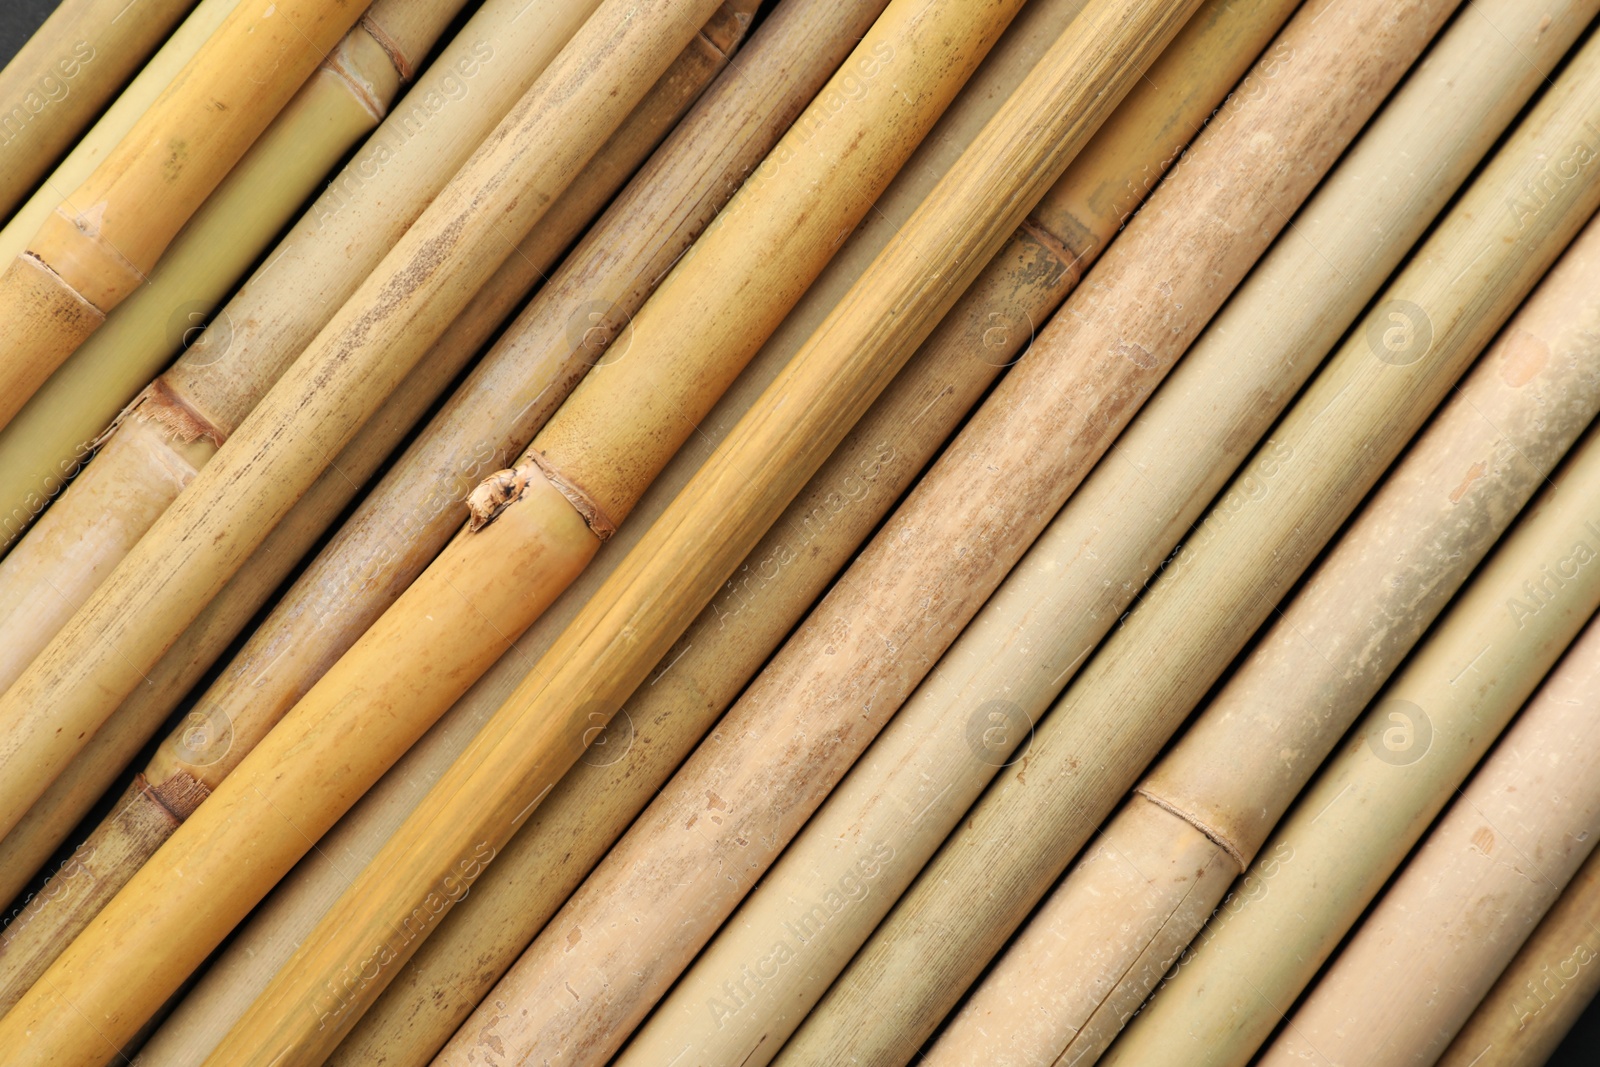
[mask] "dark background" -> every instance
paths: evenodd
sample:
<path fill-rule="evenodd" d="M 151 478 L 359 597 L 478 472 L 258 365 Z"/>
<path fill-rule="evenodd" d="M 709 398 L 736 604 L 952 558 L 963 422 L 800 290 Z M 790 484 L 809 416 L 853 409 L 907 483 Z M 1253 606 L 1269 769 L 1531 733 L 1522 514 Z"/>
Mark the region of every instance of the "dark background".
<path fill-rule="evenodd" d="M 49 15 L 56 5 L 56 0 L 0 0 L 0 65 L 7 63 L 27 39 Z M 1600 1000 L 1590 1006 L 1556 1054 L 1548 1061 L 1549 1067 L 1593 1067 L 1600 1062 Z"/>

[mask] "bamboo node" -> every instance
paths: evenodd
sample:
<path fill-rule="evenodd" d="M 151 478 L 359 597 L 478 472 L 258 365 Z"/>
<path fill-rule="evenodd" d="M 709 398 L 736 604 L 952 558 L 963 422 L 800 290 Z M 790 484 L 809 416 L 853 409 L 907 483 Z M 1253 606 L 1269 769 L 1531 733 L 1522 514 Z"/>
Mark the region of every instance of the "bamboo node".
<path fill-rule="evenodd" d="M 598 539 L 603 542 L 616 533 L 616 526 L 603 509 L 583 488 L 557 471 L 541 453 L 531 447 L 518 465 L 492 474 L 468 495 L 469 531 L 476 532 L 491 523 L 507 507 L 523 496 L 529 481 L 535 471 L 569 501 Z"/>
<path fill-rule="evenodd" d="M 400 77 L 406 82 L 413 82 L 416 72 L 414 66 L 405 54 L 400 44 L 373 20 L 369 9 L 357 23 L 389 57 Z"/>
<path fill-rule="evenodd" d="M 380 121 L 386 116 L 388 108 L 383 96 L 369 78 L 363 77 L 358 65 L 349 55 L 350 39 L 347 35 L 324 59 L 322 67 L 345 82 L 347 88 L 372 115 Z M 402 78 L 410 80 L 403 59 L 375 26 L 363 18 L 359 26 L 385 55 Z"/>
<path fill-rule="evenodd" d="M 1205 836 L 1226 853 L 1233 861 L 1240 872 L 1249 867 L 1243 849 L 1237 846 L 1223 831 L 1190 812 L 1152 792 L 1148 783 L 1140 785 L 1134 792 L 1140 796 L 1186 823 Z"/>
<path fill-rule="evenodd" d="M 182 771 L 173 774 L 158 784 L 151 784 L 143 773 L 139 773 L 134 786 L 173 816 L 176 823 L 183 823 L 211 793 L 210 789 L 203 783 Z"/>
<path fill-rule="evenodd" d="M 204 438 L 220 448 L 226 440 L 227 435 L 184 401 L 165 381 L 164 377 L 158 377 L 143 391 L 130 402 L 103 433 L 91 443 L 91 448 L 97 450 L 128 417 L 136 414 L 141 418 L 155 423 L 184 444 Z"/>

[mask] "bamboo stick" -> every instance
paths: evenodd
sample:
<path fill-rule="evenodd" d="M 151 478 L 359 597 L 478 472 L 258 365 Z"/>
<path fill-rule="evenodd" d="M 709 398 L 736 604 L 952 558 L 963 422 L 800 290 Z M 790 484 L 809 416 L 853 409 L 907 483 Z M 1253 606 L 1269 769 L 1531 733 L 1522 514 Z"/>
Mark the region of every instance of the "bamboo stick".
<path fill-rule="evenodd" d="M 383 119 L 404 78 L 410 78 L 465 0 L 437 4 L 379 0 L 323 63 L 179 233 L 147 280 L 43 386 L 0 434 L 0 508 L 9 509 L 4 534 L 9 544 L 92 455 L 95 441 L 117 414 L 199 330 L 223 299 L 350 149 Z M 26 631 L 32 640 L 25 646 L 12 646 L 0 681 L 8 685 L 54 629 L 35 618 Z M 25 600 L 48 599 L 37 581 Z M 419 23 L 408 15 L 412 7 L 427 18 Z"/>
<path fill-rule="evenodd" d="M 468 23 L 257 272 L 178 361 L 135 400 L 96 457 L 93 476 L 73 485 L 36 529 L 0 565 L 0 645 L 8 649 L 0 682 L 9 686 L 53 638 L 249 413 L 462 163 L 599 1 L 565 0 L 528 9 L 525 0 L 501 0 L 484 8 Z M 377 34 L 395 40 L 397 53 L 414 34 L 392 25 Z M 424 51 L 425 37 L 409 48 L 413 66 Z"/>
<path fill-rule="evenodd" d="M 77 140 L 119 88 L 140 68 L 187 12 L 195 0 L 152 0 L 132 12 L 126 0 L 72 0 L 59 5 L 0 72 L 0 218 L 7 218 L 60 157 Z"/>
<path fill-rule="evenodd" d="M 1281 1005 L 1291 1004 L 1468 773 L 1600 603 L 1600 568 L 1581 567 L 1526 615 L 1515 608 L 1550 568 L 1600 546 L 1600 450 L 1592 434 L 1541 496 L 1383 692 L 1263 846 L 1262 855 L 1282 855 L 1268 892 L 1251 896 L 1199 934 L 1196 946 L 1111 1048 L 1105 1063 L 1245 1063 L 1282 1017 Z"/>
<path fill-rule="evenodd" d="M 1218 697 L 1025 927 L 929 1052 L 929 1064 L 963 1063 L 979 1049 L 994 1064 L 1090 1061 L 1101 1053 L 1215 907 L 1231 913 L 1242 899 L 1268 892 L 1285 854 L 1270 853 L 1233 900 L 1221 899 L 1242 868 L 1235 856 L 1254 856 L 1272 823 L 1600 408 L 1599 302 L 1586 281 L 1600 265 L 1600 228 L 1592 224 L 1418 440 Z M 1457 24 L 1411 83 L 1457 95 L 1435 62 L 1473 56 L 1451 45 L 1467 37 L 1517 29 L 1513 12 L 1484 4 L 1484 20 Z M 1519 63 L 1561 54 L 1561 41 L 1541 42 L 1545 55 L 1517 56 L 1513 36 L 1492 46 Z M 1570 10 L 1565 35 L 1575 35 L 1592 12 Z M 1463 68 L 1489 76 L 1492 66 L 1470 62 Z"/>
<path fill-rule="evenodd" d="M 1549 1059 L 1600 988 L 1600 968 L 1591 966 L 1600 954 L 1600 852 L 1593 851 L 1440 1058 L 1437 1067 L 1539 1067 Z"/>
<path fill-rule="evenodd" d="M 10 1006 L 216 784 L 233 768 L 313 680 L 366 626 L 431 555 L 424 535 L 402 549 L 392 543 L 397 529 L 441 499 L 435 544 L 443 541 L 466 488 L 447 484 L 462 475 L 450 465 L 456 455 L 493 460 L 477 439 L 496 404 L 521 407 L 523 420 L 536 418 L 561 398 L 546 376 L 520 392 L 499 375 L 485 373 L 452 402 L 452 411 L 429 437 L 388 480 L 389 492 L 373 494 L 253 636 L 232 664 L 168 738 L 113 812 L 78 848 L 72 864 L 77 892 L 37 897 L 28 907 L 26 935 L 0 942 L 0 1010 Z M 137 691 L 90 745 L 109 745 L 106 756 L 81 754 L 100 789 L 125 766 L 214 656 L 230 641 L 314 539 L 449 382 L 506 312 L 662 137 L 727 57 L 702 34 L 663 77 L 649 98 L 622 126 L 519 250 L 516 266 L 502 269 L 384 406 L 291 513 L 293 548 L 270 537 L 246 564 L 241 603 L 222 605 L 226 624 L 209 608 L 186 633 L 173 665 Z M 71 791 L 69 798 L 46 795 L 30 810 L 58 832 L 30 835 L 18 872 L 34 870 L 97 795 L 75 778 L 52 784 Z M 344 617 L 335 619 L 321 596 L 339 583 L 364 589 L 375 607 L 343 598 Z M 749 19 L 727 6 L 708 29 L 733 48 Z M 523 336 L 497 350 L 500 363 L 537 376 L 525 358 L 533 339 Z M 564 318 L 584 310 L 569 283 Z M 18 852 L 10 838 L 0 846 L 0 868 Z M 647 260 L 634 273 L 653 279 L 662 263 Z M 314 643 L 314 656 L 291 654 L 296 642 Z M 525 403 L 545 386 L 544 406 Z"/>
<path fill-rule="evenodd" d="M 365 10 L 363 0 L 280 0 L 270 5 L 237 8 L 96 170 L 64 199 L 0 276 L 0 318 L 9 325 L 0 353 L 0 427 L 11 420 L 26 399 L 103 322 L 106 314 L 141 285 L 172 238 Z"/>
<path fill-rule="evenodd" d="M 980 394 L 1028 339 L 1028 322 L 1040 322 L 1137 202 L 1138 184 L 1176 156 L 1183 130 L 1196 127 L 1251 57 L 1210 52 L 1202 47 L 1241 33 L 1240 26 L 1203 8 L 1189 24 L 1212 27 L 1207 36 L 1187 29 L 1078 157 L 1040 206 L 946 317 L 915 359 L 857 426 L 747 559 L 743 572 L 761 568 L 763 580 L 723 594 L 699 618 L 663 661 L 671 666 L 622 708 L 632 741 L 572 770 L 366 1015 L 329 1062 L 425 1062 L 651 796 L 867 535 Z M 950 121 L 992 107 L 1002 95 L 987 81 L 1001 64 L 1044 43 L 1044 19 L 1064 23 L 1076 4 L 1028 7 L 923 148 L 878 203 L 873 219 L 830 266 L 783 328 L 820 319 L 842 277 L 853 277 L 903 220 L 957 142 Z M 375 851 L 349 824 L 372 804 L 363 828 L 391 828 L 405 810 L 391 796 L 416 797 L 408 783 L 432 781 L 469 738 L 471 730 L 439 724 L 323 842 L 330 852 L 360 865 Z M 261 919 L 280 958 L 310 923 L 306 911 L 270 904 Z M 289 898 L 331 900 L 337 875 L 307 856 Z M 558 631 L 559 603 L 524 639 L 521 666 Z M 247 929 L 229 956 L 260 958 L 268 935 Z M 1044 219 L 1069 236 L 1081 252 L 1057 250 Z M 476 701 L 484 718 L 509 687 L 509 681 Z M 619 548 L 613 540 L 584 577 L 588 581 Z M 450 716 L 469 718 L 476 690 Z M 437 734 L 442 754 L 417 757 Z M 761 567 L 782 556 L 782 568 Z"/>
<path fill-rule="evenodd" d="M 373 19 L 360 21 L 196 215 L 149 279 L 36 398 L 46 402 L 0 431 L 0 460 L 18 481 L 38 483 L 78 461 L 130 393 L 157 372 L 212 310 L 349 148 L 376 125 L 401 86 L 401 66 L 420 62 L 458 6 L 411 0 L 381 0 Z M 159 462 L 160 490 L 146 495 L 128 480 L 124 449 L 150 459 L 167 459 L 169 427 L 137 415 L 125 434 L 115 435 L 111 461 L 88 468 L 79 491 L 66 495 L 36 537 L 26 539 L 0 567 L 0 690 L 10 685 L 165 508 L 210 449 L 209 441 L 187 449 L 179 439 L 180 463 Z M 414 6 L 434 17 L 419 33 L 400 36 L 373 28 Z M 39 449 L 29 436 L 43 433 L 58 447 Z M 107 512 L 107 500 L 125 504 L 124 512 Z"/>
<path fill-rule="evenodd" d="M 1244 472 L 1191 542 L 1072 685 L 1033 735 L 1026 766 L 997 780 L 781 1052 L 779 1063 L 836 1062 L 855 1055 L 863 1062 L 901 1062 L 1039 900 L 1081 844 L 1196 702 L 1284 588 L 1298 575 L 1591 209 L 1595 191 L 1575 181 L 1530 218 L 1506 218 L 1503 193 L 1538 175 L 1548 157 L 1514 154 L 1503 158 L 1493 180 L 1475 185 L 1477 210 L 1455 216 L 1386 296 L 1427 306 L 1433 329 L 1428 361 L 1386 362 L 1375 358 L 1359 327 Z M 1528 149 L 1564 156 L 1588 120 L 1586 86 L 1569 83 L 1567 112 L 1545 108 L 1533 128 L 1550 137 Z M 1253 491 L 1252 482 L 1293 456 L 1317 456 L 1282 493 Z M 1257 575 L 1257 583 L 1240 586 L 1240 573 Z M 1308 8 L 1298 17 L 1313 18 L 1323 9 Z"/>
<path fill-rule="evenodd" d="M 1312 1060 L 1335 1064 L 1409 1064 L 1435 1061 L 1587 856 L 1600 829 L 1600 625 L 1592 625 L 1576 641 L 1446 811 L 1290 1018 L 1290 1025 L 1258 1060 L 1263 1066 Z"/>
<path fill-rule="evenodd" d="M 877 261 L 873 283 L 858 286 L 722 448 L 712 468 L 703 471 L 612 578 L 599 598 L 546 656 L 532 686 L 534 702 L 515 697 L 436 789 L 445 809 L 426 803 L 391 846 L 411 855 L 405 875 L 380 854 L 211 1058 L 219 1063 L 247 1048 L 292 1057 L 315 1051 L 315 1025 L 337 1032 L 342 1004 L 324 992 L 308 1003 L 301 975 L 338 975 L 350 952 L 363 956 L 425 897 L 411 930 L 428 926 L 449 901 L 426 888 L 443 874 L 456 886 L 457 835 L 485 844 L 468 864 L 472 875 L 581 751 L 582 736 L 617 705 L 691 619 L 844 432 L 1022 217 L 1020 207 L 1057 176 L 1070 155 L 1187 11 L 1140 11 L 1099 3 L 1085 9 L 1085 40 L 1061 62 L 1041 64 Z M 1019 124 L 1042 122 L 1039 138 L 1015 138 Z M 385 963 L 404 961 L 407 945 L 384 946 Z M 893 3 L 866 40 L 905 10 Z M 519 509 L 512 506 L 485 530 L 500 530 Z M 258 1026 L 285 1042 L 243 1037 Z M 887 307 L 896 308 L 896 330 L 883 328 Z M 362 981 L 335 986 L 359 999 Z M 333 967 L 323 967 L 312 955 L 332 956 Z M 239 773 L 211 798 L 215 805 Z M 454 810 L 471 794 L 470 812 Z M 927 274 L 927 263 L 943 264 L 938 274 Z"/>
<path fill-rule="evenodd" d="M 612 464 L 605 437 L 577 431 L 613 423 L 633 392 L 643 392 L 666 413 L 664 432 L 631 425 L 626 431 L 653 437 L 658 457 L 670 453 L 672 435 L 690 432 L 682 417 L 717 389 L 726 366 L 686 366 L 640 359 L 623 373 L 592 374 L 535 441 L 559 468 L 572 501 L 536 471 L 525 495 L 482 525 L 482 531 L 463 536 L 323 680 L 268 742 L 263 743 L 165 846 L 161 855 L 182 853 L 191 840 L 221 863 L 222 883 L 238 867 L 204 842 L 220 826 L 237 825 L 234 795 L 263 798 L 259 785 L 283 779 L 282 749 L 306 729 L 340 766 L 336 790 L 298 789 L 267 806 L 261 836 L 244 844 L 257 871 L 291 863 L 306 847 L 299 830 L 284 837 L 286 802 L 300 828 L 326 826 L 390 760 L 420 725 L 387 714 L 403 702 L 420 721 L 441 695 L 446 705 L 482 667 L 472 663 L 505 632 L 518 633 L 552 589 L 558 589 L 592 554 L 604 516 L 622 517 L 639 480 L 648 480 L 648 450 L 640 449 L 629 467 Z M 863 115 L 839 116 L 823 127 L 804 119 L 776 151 L 814 155 L 839 177 L 828 183 L 792 167 L 787 178 L 754 186 L 759 212 L 739 197 L 697 246 L 701 253 L 683 261 L 641 316 L 658 307 L 659 333 L 635 323 L 636 338 L 679 346 L 696 334 L 720 340 L 732 335 L 736 357 L 747 356 L 774 314 L 803 287 L 804 271 L 819 269 L 841 216 L 854 220 L 955 89 L 999 27 L 965 9 L 951 17 L 922 19 L 902 44 L 937 61 L 910 65 L 895 86 L 876 86 L 870 128 L 858 127 Z M 164 939 L 168 959 L 191 960 L 265 891 L 266 885 L 215 885 L 204 906 L 215 916 L 206 923 L 195 922 L 194 903 L 168 912 L 192 948 Z M 771 287 L 771 301 L 753 300 L 736 285 L 717 295 L 722 308 L 708 308 L 700 278 L 726 273 L 730 261 Z M 314 725 L 332 707 L 346 734 L 364 724 L 377 728 L 356 749 L 368 762 L 359 767 L 335 732 Z M 120 897 L 55 965 L 60 969 L 86 941 L 123 921 L 114 917 Z M 597 468 L 617 475 L 608 486 L 585 471 L 583 450 L 565 454 L 566 441 L 591 442 Z M 379 660 L 405 664 L 404 673 L 385 668 L 392 680 L 373 690 L 366 660 L 375 652 Z M 448 667 L 416 672 L 416 662 L 453 644 L 469 646 L 444 657 Z M 780 244 L 800 278 L 787 281 L 769 268 Z M 292 769 L 326 782 L 316 759 L 303 759 Z M 130 905 L 135 922 L 147 930 L 157 925 L 142 906 Z M 366 717 L 349 714 L 351 698 L 374 710 Z M 89 979 L 109 990 L 103 960 Z M 877 57 L 862 72 L 873 75 L 886 59 L 870 50 L 862 54 Z M 121 896 L 137 899 L 143 871 Z M 441 644 L 436 628 L 448 620 L 451 641 Z M 892 30 L 867 38 L 870 46 L 885 44 Z M 516 572 L 508 576 L 503 562 L 516 559 Z M 726 222 L 748 210 L 737 229 Z M 786 170 L 769 167 L 768 176 L 778 179 Z M 839 197 L 836 183 L 848 185 L 848 196 Z M 785 209 L 767 211 L 763 197 Z M 48 973 L 35 988 L 55 984 Z M 184 859 L 185 878 L 196 870 Z M 710 237 L 718 253 L 704 252 Z"/>

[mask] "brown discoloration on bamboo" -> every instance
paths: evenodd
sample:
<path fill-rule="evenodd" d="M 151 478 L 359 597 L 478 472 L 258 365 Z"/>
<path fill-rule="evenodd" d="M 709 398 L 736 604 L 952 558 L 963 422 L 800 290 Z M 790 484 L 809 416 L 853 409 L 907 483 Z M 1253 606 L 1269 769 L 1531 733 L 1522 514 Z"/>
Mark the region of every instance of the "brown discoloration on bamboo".
<path fill-rule="evenodd" d="M 0 386 L 0 427 L 7 423 L 64 358 L 104 323 L 104 313 L 74 290 L 54 270 L 29 252 L 15 258 L 0 276 L 0 321 L 5 321 L 8 346 L 6 372 Z"/>
<path fill-rule="evenodd" d="M 1435 1061 L 1600 838 L 1600 622 L 1594 622 L 1574 643 L 1436 823 L 1292 1014 L 1286 1027 L 1258 1061 L 1264 1067 L 1278 1067 L 1315 1058 L 1331 1064 L 1382 1067 Z"/>
<path fill-rule="evenodd" d="M 162 378 L 157 378 L 140 396 L 135 399 L 107 432 L 112 433 L 126 418 L 133 417 L 156 423 L 177 441 L 185 444 L 204 439 L 219 448 L 225 443 L 226 434 L 192 407 Z M 96 448 L 103 446 L 106 440 L 102 437 Z"/>

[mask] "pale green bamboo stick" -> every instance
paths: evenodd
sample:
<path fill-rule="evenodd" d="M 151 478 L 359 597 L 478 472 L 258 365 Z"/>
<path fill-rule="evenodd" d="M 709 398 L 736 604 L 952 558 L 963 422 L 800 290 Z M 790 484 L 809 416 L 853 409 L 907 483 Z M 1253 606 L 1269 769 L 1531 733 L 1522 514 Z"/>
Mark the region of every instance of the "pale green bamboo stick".
<path fill-rule="evenodd" d="M 1188 954 L 1106 1054 L 1106 1064 L 1246 1064 L 1463 780 L 1600 603 L 1600 566 L 1561 566 L 1578 558 L 1600 560 L 1600 436 L 1590 434 L 1413 654 L 1262 847 L 1262 856 L 1282 855 L 1267 889 L 1207 924 Z M 1246 874 L 1262 877 L 1256 864 Z"/>
<path fill-rule="evenodd" d="M 1284 420 L 1134 611 L 1081 672 L 1034 734 L 1026 768 L 995 781 L 781 1053 L 778 1063 L 831 1062 L 851 1055 L 873 1063 L 903 1062 L 931 1027 L 1038 901 L 1289 585 L 1297 577 L 1599 201 L 1600 185 L 1581 179 L 1567 183 L 1529 217 L 1503 211 L 1505 192 L 1539 176 L 1549 153 L 1561 154 L 1591 121 L 1594 63 L 1586 61 L 1553 93 L 1468 192 L 1472 208 L 1456 212 L 1433 236 Z M 1427 308 L 1429 334 L 1387 335 L 1397 299 Z M 1286 490 L 1259 494 L 1251 486 L 1270 465 Z M 1409 340 L 1416 346 L 1392 351 L 1383 342 Z M 1284 468 L 1284 457 L 1315 458 Z M 1374 348 L 1364 331 L 1376 322 Z"/>
<path fill-rule="evenodd" d="M 1586 280 L 1600 267 L 1600 227 L 1590 225 L 1393 470 L 1228 683 L 1013 941 L 930 1053 L 930 1066 L 963 1062 L 978 1049 L 999 1065 L 1053 1058 L 1087 1062 L 1102 1051 L 1214 909 L 1236 910 L 1241 902 L 1222 897 L 1285 807 L 1600 409 L 1600 300 Z M 1270 891 L 1271 879 L 1287 857 L 1282 851 L 1267 856 L 1236 898 Z M 1282 491 L 1264 477 L 1260 492 Z"/>

